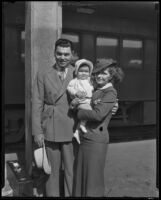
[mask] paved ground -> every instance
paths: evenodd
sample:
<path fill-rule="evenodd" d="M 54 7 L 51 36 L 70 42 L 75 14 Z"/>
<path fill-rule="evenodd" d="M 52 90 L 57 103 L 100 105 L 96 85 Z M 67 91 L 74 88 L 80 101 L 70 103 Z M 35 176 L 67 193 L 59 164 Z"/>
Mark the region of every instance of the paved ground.
<path fill-rule="evenodd" d="M 105 171 L 105 175 L 106 195 L 109 197 L 158 197 L 158 192 L 156 186 L 156 139 L 152 140 L 148 140 L 132 142 L 110 144 L 108 149 L 106 166 Z"/>
<path fill-rule="evenodd" d="M 150 140 L 145 140 L 141 141 L 129 142 L 113 143 L 109 145 L 107 156 L 107 160 L 105 168 L 105 174 L 106 196 L 109 197 L 159 197 L 158 191 L 156 187 L 156 142 L 155 138 Z M 17 153 L 13 153 L 11 154 L 6 154 L 6 160 L 17 159 Z"/>

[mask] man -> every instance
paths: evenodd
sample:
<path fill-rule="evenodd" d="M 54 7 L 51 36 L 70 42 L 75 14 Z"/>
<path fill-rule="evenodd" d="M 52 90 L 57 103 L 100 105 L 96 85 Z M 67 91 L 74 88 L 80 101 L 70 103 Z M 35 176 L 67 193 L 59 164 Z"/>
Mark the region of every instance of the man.
<path fill-rule="evenodd" d="M 58 39 L 55 45 L 55 56 L 56 64 L 49 69 L 39 71 L 36 80 L 34 88 L 33 97 L 33 110 L 32 114 L 33 124 L 33 133 L 35 141 L 39 146 L 42 146 L 44 139 L 46 144 L 48 157 L 51 164 L 52 171 L 47 181 L 46 186 L 46 196 L 60 197 L 60 174 L 62 162 L 64 167 L 64 182 L 65 196 L 72 196 L 73 170 L 74 155 L 72 138 L 73 136 L 73 131 L 74 123 L 73 114 L 69 110 L 69 98 L 66 89 L 68 84 L 73 77 L 73 72 L 74 68 L 71 64 L 73 52 L 73 45 L 71 41 L 64 39 Z"/>
<path fill-rule="evenodd" d="M 46 183 L 46 196 L 55 197 L 60 197 L 60 175 L 62 163 L 64 168 L 64 189 L 65 197 L 72 196 L 73 178 L 74 152 L 75 154 L 78 144 L 73 140 L 74 126 L 74 120 L 75 116 L 69 109 L 70 99 L 67 93 L 67 86 L 73 77 L 73 73 L 74 69 L 71 63 L 73 56 L 73 46 L 72 42 L 66 39 L 60 39 L 56 41 L 55 48 L 55 57 L 56 63 L 50 69 L 46 69 L 38 72 L 35 83 L 34 87 L 33 98 L 33 104 L 32 117 L 33 123 L 32 133 L 34 137 L 35 142 L 40 146 L 42 146 L 45 140 L 49 162 L 50 161 L 52 170 L 50 175 Z"/>

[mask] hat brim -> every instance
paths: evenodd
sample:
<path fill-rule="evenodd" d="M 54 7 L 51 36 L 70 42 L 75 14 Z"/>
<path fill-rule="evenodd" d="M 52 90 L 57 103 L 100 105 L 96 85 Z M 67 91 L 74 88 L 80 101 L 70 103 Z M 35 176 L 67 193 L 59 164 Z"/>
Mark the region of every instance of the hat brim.
<path fill-rule="evenodd" d="M 44 152 L 43 153 L 44 158 L 43 156 L 43 168 L 45 172 L 45 173 L 50 174 L 51 174 L 51 166 L 48 160 L 45 147 L 43 149 Z"/>
<path fill-rule="evenodd" d="M 113 63 L 107 64 L 108 63 L 97 65 L 97 67 L 93 70 L 92 74 L 95 74 L 104 70 L 110 67 L 115 66 L 116 68 L 117 64 L 116 62 L 111 62 Z"/>
<path fill-rule="evenodd" d="M 51 167 L 47 157 L 45 146 L 40 148 L 39 148 L 34 151 L 34 157 L 36 165 L 38 168 L 43 168 L 45 172 L 45 173 L 50 174 L 51 172 Z"/>
<path fill-rule="evenodd" d="M 34 153 L 34 157 L 36 165 L 38 168 L 43 168 L 43 148 L 39 148 L 35 150 Z"/>

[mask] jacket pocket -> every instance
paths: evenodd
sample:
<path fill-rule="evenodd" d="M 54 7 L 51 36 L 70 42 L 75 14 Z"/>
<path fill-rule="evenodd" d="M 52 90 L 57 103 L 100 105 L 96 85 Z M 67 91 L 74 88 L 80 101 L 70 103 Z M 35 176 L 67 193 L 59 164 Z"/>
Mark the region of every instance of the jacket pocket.
<path fill-rule="evenodd" d="M 44 133 L 46 131 L 46 127 L 48 126 L 46 126 L 47 124 L 47 123 L 49 116 L 47 113 L 43 113 L 41 119 L 41 125 Z"/>
<path fill-rule="evenodd" d="M 49 122 L 53 115 L 53 109 L 54 108 L 50 107 L 46 109 L 47 110 L 42 113 L 41 121 L 41 125 L 44 132 L 45 133 L 47 129 L 48 125 Z"/>

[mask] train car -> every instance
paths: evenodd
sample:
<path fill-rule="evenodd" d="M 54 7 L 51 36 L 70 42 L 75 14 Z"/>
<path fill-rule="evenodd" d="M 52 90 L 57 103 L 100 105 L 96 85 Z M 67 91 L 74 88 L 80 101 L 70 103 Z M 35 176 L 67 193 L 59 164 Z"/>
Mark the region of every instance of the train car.
<path fill-rule="evenodd" d="M 90 60 L 94 63 L 102 59 L 111 59 L 116 60 L 118 64 L 125 71 L 125 77 L 122 83 L 117 87 L 119 103 L 119 109 L 116 115 L 111 119 L 110 127 L 150 126 L 148 125 L 156 126 L 157 106 L 158 55 L 158 4 L 154 2 L 132 2 L 92 1 L 64 1 L 62 2 L 57 2 L 61 11 L 57 16 L 56 21 L 50 21 L 50 15 L 48 20 L 44 17 L 49 8 L 51 10 L 53 9 L 48 7 L 49 2 L 33 2 L 35 8 L 31 9 L 31 13 L 35 9 L 35 16 L 39 12 L 39 18 L 46 19 L 43 26 L 46 28 L 38 31 L 37 39 L 32 43 L 35 53 L 38 43 L 45 46 L 49 44 L 52 39 L 52 33 L 49 33 L 48 37 L 45 36 L 53 23 L 57 24 L 61 21 L 60 29 L 57 30 L 59 37 L 68 38 L 74 42 L 75 54 L 75 59 L 82 58 L 86 58 Z M 4 109 L 5 143 L 14 143 L 24 140 L 26 120 L 25 118 L 26 98 L 27 94 L 26 89 L 27 79 L 27 65 L 25 48 L 26 40 L 26 32 L 28 28 L 28 6 L 29 2 L 23 2 L 3 2 L 3 50 L 4 54 L 3 58 L 4 86 Z M 42 48 L 37 54 L 45 54 Z M 48 62 L 46 56 L 43 62 Z M 32 27 L 40 25 L 35 23 Z M 33 40 L 32 33 L 30 39 Z M 46 33 L 43 32 L 45 29 Z"/>

